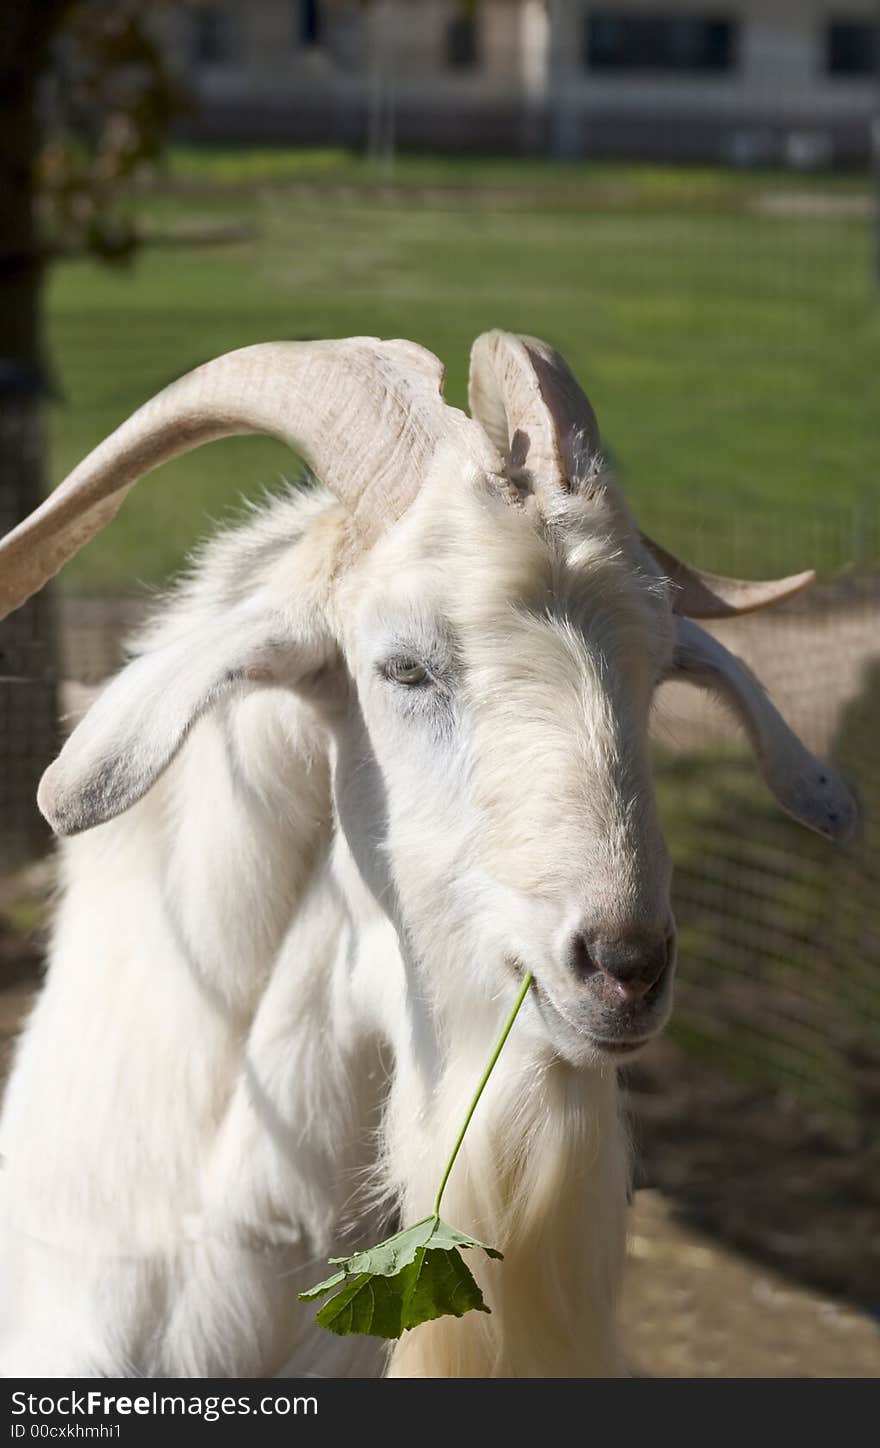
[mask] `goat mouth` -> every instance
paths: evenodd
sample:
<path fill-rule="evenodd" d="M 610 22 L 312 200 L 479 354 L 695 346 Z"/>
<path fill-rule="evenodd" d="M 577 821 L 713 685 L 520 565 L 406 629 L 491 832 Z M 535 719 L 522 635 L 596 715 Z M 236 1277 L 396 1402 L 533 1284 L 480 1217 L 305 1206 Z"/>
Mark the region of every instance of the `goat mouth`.
<path fill-rule="evenodd" d="M 629 1060 L 649 1045 L 659 1032 L 661 1023 L 653 1030 L 641 1023 L 641 1033 L 636 1037 L 599 1035 L 584 1025 L 567 1015 L 563 1005 L 559 1005 L 534 975 L 531 989 L 538 1011 L 558 1050 L 574 1064 L 587 1064 L 590 1058 L 602 1057 L 610 1064 Z M 522 983 L 528 968 L 524 960 L 512 955 L 504 958 L 512 975 Z"/>
<path fill-rule="evenodd" d="M 603 1037 L 569 1017 L 565 1011 L 543 987 L 537 978 L 533 977 L 531 991 L 538 1009 L 553 1037 L 559 1042 L 565 1055 L 584 1062 L 583 1048 L 609 1061 L 618 1062 L 633 1057 L 647 1046 L 658 1032 L 659 1028 L 640 1034 L 637 1038 L 629 1039 L 625 1036 Z M 505 960 L 513 975 L 522 982 L 528 967 L 521 958 L 510 954 Z M 559 1037 L 560 1028 L 562 1032 L 562 1041 Z"/>
<path fill-rule="evenodd" d="M 631 1041 L 620 1040 L 616 1041 L 605 1039 L 591 1035 L 590 1039 L 595 1048 L 604 1054 L 614 1057 L 628 1056 L 639 1051 L 649 1044 L 649 1037 Z"/>

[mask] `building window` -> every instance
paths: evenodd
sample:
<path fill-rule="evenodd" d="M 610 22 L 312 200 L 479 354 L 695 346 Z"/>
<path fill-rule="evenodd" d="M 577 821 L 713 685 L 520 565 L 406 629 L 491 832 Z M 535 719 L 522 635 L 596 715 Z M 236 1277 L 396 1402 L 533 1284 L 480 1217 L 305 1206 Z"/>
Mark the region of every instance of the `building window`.
<path fill-rule="evenodd" d="M 195 62 L 200 65 L 230 65 L 236 58 L 236 37 L 232 14 L 227 6 L 209 4 L 196 6 L 192 12 L 193 36 L 193 51 Z"/>
<path fill-rule="evenodd" d="M 446 46 L 447 62 L 450 68 L 462 70 L 473 69 L 479 65 L 479 37 L 478 6 L 475 0 L 459 0 L 455 13 L 447 28 Z"/>
<path fill-rule="evenodd" d="M 878 72 L 878 26 L 868 21 L 835 20 L 828 23 L 826 34 L 826 70 L 834 76 L 871 77 Z"/>
<path fill-rule="evenodd" d="M 321 44 L 323 29 L 321 7 L 320 0 L 296 0 L 296 15 L 297 37 L 300 44 L 304 47 L 313 47 Z"/>
<path fill-rule="evenodd" d="M 737 23 L 731 19 L 712 15 L 667 15 L 592 9 L 586 17 L 584 44 L 584 63 L 591 70 L 664 70 L 680 72 L 729 71 L 736 64 Z"/>

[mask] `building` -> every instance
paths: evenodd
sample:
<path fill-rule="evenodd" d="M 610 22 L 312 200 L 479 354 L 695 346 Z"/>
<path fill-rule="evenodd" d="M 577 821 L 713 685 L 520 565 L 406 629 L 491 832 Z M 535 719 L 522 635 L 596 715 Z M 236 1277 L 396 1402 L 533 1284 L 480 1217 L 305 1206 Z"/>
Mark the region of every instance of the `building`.
<path fill-rule="evenodd" d="M 409 147 L 621 156 L 803 165 L 863 161 L 870 151 L 870 125 L 878 103 L 878 0 L 555 0 L 202 0 L 167 20 L 167 45 L 197 99 L 190 134 L 218 140 L 390 145 L 392 140 Z"/>

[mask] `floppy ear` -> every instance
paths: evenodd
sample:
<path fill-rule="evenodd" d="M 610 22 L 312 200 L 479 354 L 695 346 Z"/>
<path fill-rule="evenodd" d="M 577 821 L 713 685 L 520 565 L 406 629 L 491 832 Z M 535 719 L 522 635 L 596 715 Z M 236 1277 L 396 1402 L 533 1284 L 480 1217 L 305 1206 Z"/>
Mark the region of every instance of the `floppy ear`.
<path fill-rule="evenodd" d="M 231 611 L 221 611 L 185 636 L 136 658 L 115 677 L 68 739 L 59 756 L 43 775 L 38 792 L 38 805 L 53 830 L 61 836 L 73 835 L 117 816 L 143 797 L 173 760 L 195 722 L 219 700 L 237 690 L 260 685 L 294 685 L 327 661 L 327 643 L 317 630 L 306 642 L 292 639 L 288 621 L 251 601 Z"/>
<path fill-rule="evenodd" d="M 854 802 L 839 773 L 813 756 L 783 720 L 761 685 L 744 664 L 708 633 L 688 619 L 676 619 L 677 643 L 672 677 L 701 686 L 723 698 L 744 727 L 754 750 L 762 776 L 783 809 L 810 828 L 830 838 L 843 841 L 852 833 L 857 815 Z"/>

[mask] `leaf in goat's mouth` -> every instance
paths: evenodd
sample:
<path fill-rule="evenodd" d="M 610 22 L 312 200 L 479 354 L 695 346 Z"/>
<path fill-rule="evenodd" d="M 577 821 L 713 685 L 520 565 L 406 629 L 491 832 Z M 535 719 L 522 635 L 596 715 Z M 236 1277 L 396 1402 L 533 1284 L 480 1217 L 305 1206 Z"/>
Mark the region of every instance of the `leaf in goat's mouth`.
<path fill-rule="evenodd" d="M 502 1253 L 444 1222 L 440 1216 L 441 1199 L 473 1114 L 532 982 L 532 975 L 527 973 L 473 1098 L 441 1178 L 432 1214 L 375 1246 L 345 1258 L 329 1259 L 339 1270 L 316 1286 L 299 1294 L 300 1301 L 312 1301 L 333 1293 L 316 1313 L 317 1324 L 340 1335 L 361 1334 L 397 1339 L 404 1331 L 445 1315 L 460 1317 L 472 1310 L 490 1312 L 477 1283 L 461 1255 L 462 1250 L 478 1248 L 492 1258 L 502 1259 Z"/>
<path fill-rule="evenodd" d="M 331 1259 L 341 1270 L 299 1297 L 306 1302 L 334 1292 L 317 1313 L 317 1324 L 341 1335 L 356 1333 L 396 1339 L 406 1330 L 445 1315 L 461 1316 L 470 1310 L 489 1311 L 476 1281 L 460 1255 L 460 1249 L 480 1248 L 490 1257 L 501 1259 L 502 1254 L 433 1216 L 401 1232 L 377 1246 L 343 1259 Z"/>

